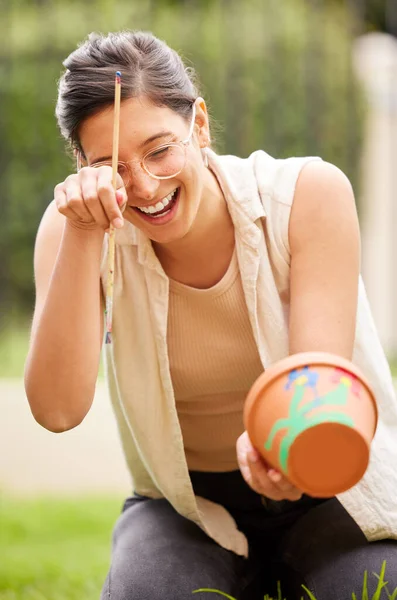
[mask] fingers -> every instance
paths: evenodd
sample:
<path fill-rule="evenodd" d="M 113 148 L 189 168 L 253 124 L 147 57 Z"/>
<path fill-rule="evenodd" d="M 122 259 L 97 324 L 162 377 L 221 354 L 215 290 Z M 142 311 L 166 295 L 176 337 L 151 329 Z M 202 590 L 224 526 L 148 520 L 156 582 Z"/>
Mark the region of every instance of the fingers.
<path fill-rule="evenodd" d="M 299 500 L 303 493 L 294 486 L 280 473 L 275 469 L 270 467 L 264 460 L 253 446 L 246 431 L 237 441 L 237 456 L 241 472 L 248 485 L 258 493 L 271 499 L 276 500 Z"/>
<path fill-rule="evenodd" d="M 54 190 L 54 200 L 56 204 L 58 211 L 66 217 L 74 221 L 78 221 L 79 217 L 68 205 L 67 198 L 66 194 L 63 188 L 63 184 L 58 184 Z"/>
<path fill-rule="evenodd" d="M 281 500 L 285 499 L 290 500 L 298 500 L 302 495 L 302 493 L 290 483 L 287 479 L 274 469 L 269 469 L 260 457 L 253 458 L 249 455 L 248 459 L 250 468 L 251 479 L 255 487 L 262 495 L 275 500 Z"/>
<path fill-rule="evenodd" d="M 98 182 L 98 173 L 93 169 L 86 168 L 81 170 L 79 174 L 83 203 L 95 222 L 104 229 L 109 228 L 109 220 L 99 197 Z"/>
<path fill-rule="evenodd" d="M 83 200 L 82 191 L 80 183 L 76 177 L 68 177 L 66 181 L 66 185 L 64 190 L 66 198 L 67 206 L 72 212 L 78 216 L 79 220 L 85 223 L 89 223 L 95 220 L 85 205 Z"/>
<path fill-rule="evenodd" d="M 62 183 L 55 186 L 54 197 L 58 210 L 68 218 L 85 228 L 100 228 L 108 230 L 111 222 L 117 228 L 122 227 L 124 223 L 122 213 L 127 201 L 127 195 L 121 176 L 117 175 L 117 192 L 113 189 L 112 180 L 112 168 L 107 166 L 97 168 L 85 167 L 80 170 L 78 174 L 71 175 Z"/>
<path fill-rule="evenodd" d="M 101 167 L 96 170 L 98 174 L 97 179 L 97 193 L 108 222 L 111 222 L 116 227 L 123 223 L 123 217 L 117 201 L 115 192 L 110 178 L 109 177 L 109 169 L 111 177 L 111 171 L 110 167 Z"/>

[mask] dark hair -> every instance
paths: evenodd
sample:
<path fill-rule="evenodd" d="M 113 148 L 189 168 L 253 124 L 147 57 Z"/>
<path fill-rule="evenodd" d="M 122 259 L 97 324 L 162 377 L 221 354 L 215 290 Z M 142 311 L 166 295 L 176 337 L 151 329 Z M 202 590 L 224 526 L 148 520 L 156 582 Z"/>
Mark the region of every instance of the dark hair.
<path fill-rule="evenodd" d="M 78 133 L 79 127 L 85 118 L 112 104 L 114 100 L 114 80 L 116 71 L 121 71 L 122 77 L 121 100 L 144 95 L 157 105 L 169 107 L 186 119 L 190 117 L 192 104 L 198 96 L 193 70 L 186 67 L 178 53 L 150 33 L 138 31 L 123 31 L 106 35 L 91 33 L 85 42 L 69 55 L 63 64 L 66 68 L 59 82 L 56 116 L 62 135 L 75 147 L 81 150 Z"/>

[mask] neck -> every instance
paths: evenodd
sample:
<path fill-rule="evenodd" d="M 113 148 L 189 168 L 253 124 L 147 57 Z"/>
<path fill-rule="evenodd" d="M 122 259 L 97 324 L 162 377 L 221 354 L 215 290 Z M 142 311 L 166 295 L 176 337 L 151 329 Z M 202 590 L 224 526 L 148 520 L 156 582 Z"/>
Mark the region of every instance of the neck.
<path fill-rule="evenodd" d="M 199 209 L 193 226 L 184 237 L 168 244 L 154 244 L 155 251 L 160 261 L 165 265 L 184 265 L 192 267 L 214 257 L 214 252 L 232 252 L 234 247 L 234 228 L 222 190 L 214 174 L 208 170 L 207 177 L 203 190 L 203 194 Z"/>

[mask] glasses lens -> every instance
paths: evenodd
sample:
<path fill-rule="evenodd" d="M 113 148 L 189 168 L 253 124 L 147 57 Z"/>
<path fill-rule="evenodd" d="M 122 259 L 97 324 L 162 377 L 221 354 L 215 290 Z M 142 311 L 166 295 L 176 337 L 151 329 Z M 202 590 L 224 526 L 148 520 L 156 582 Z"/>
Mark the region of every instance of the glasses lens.
<path fill-rule="evenodd" d="M 124 186 L 127 187 L 129 183 L 130 179 L 129 171 L 127 166 L 125 164 L 119 163 L 118 164 L 118 172 L 121 177 L 123 181 Z M 108 166 L 112 169 L 112 163 L 110 162 L 101 162 L 90 165 L 94 168 L 99 168 L 104 166 Z M 117 186 L 118 190 L 121 186 L 121 183 L 117 180 Z"/>
<path fill-rule="evenodd" d="M 185 162 L 185 152 L 183 148 L 175 143 L 158 148 L 147 155 L 144 159 L 144 165 L 146 170 L 155 177 L 171 177 L 179 173 L 183 169 Z"/>
<path fill-rule="evenodd" d="M 124 164 L 118 163 L 118 172 L 122 179 L 125 187 L 128 187 L 130 180 L 130 176 L 128 167 Z"/>

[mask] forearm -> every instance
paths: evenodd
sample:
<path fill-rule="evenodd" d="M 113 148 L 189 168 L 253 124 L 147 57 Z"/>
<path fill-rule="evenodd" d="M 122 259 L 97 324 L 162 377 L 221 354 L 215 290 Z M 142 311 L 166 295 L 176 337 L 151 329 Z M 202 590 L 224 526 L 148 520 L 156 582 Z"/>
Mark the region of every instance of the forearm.
<path fill-rule="evenodd" d="M 30 348 L 25 369 L 25 388 L 33 415 L 40 424 L 53 431 L 63 431 L 78 425 L 87 413 L 92 403 L 99 365 L 101 344 L 100 261 L 104 234 L 102 230 L 81 231 L 66 222 L 58 255 L 52 275 L 47 295 L 41 310 L 36 307 L 33 323 Z"/>

